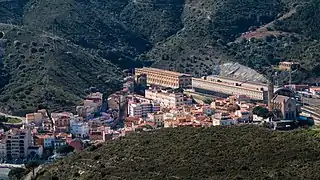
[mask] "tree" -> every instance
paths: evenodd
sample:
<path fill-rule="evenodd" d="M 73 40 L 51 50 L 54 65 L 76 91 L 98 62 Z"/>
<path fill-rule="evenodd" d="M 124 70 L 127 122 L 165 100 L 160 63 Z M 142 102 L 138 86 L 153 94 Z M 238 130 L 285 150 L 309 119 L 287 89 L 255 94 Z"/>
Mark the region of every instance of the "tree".
<path fill-rule="evenodd" d="M 202 101 L 206 104 L 211 104 L 213 102 L 211 98 L 207 98 Z"/>
<path fill-rule="evenodd" d="M 38 161 L 32 160 L 34 161 L 28 161 L 25 165 L 25 166 L 30 172 L 32 169 L 33 177 L 35 175 L 34 171 L 36 167 L 37 168 L 40 164 Z"/>
<path fill-rule="evenodd" d="M 266 118 L 269 116 L 269 110 L 266 108 L 259 106 L 255 107 L 252 111 L 252 113 L 261 117 Z"/>
<path fill-rule="evenodd" d="M 24 168 L 13 168 L 9 171 L 8 175 L 9 179 L 12 180 L 18 180 L 23 179 L 21 178 L 25 175 L 26 171 Z"/>
<path fill-rule="evenodd" d="M 73 152 L 74 148 L 71 146 L 67 144 L 65 145 L 63 145 L 58 148 L 56 152 L 62 154 L 67 154 L 71 152 Z"/>
<path fill-rule="evenodd" d="M 4 116 L 0 116 L 0 122 L 7 122 L 7 118 Z"/>

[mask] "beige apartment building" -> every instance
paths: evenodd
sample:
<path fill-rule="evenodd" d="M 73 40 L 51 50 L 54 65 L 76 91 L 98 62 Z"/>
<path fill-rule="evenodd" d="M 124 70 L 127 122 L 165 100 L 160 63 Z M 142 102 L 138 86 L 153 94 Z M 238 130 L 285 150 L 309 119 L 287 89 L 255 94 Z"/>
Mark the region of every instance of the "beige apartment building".
<path fill-rule="evenodd" d="M 43 114 L 41 113 L 28 113 L 30 114 L 26 114 L 26 123 L 29 124 L 33 123 L 36 124 L 41 124 L 43 119 Z"/>
<path fill-rule="evenodd" d="M 11 129 L 8 133 L 6 139 L 6 150 L 7 154 L 6 155 L 9 160 L 12 159 L 16 159 L 23 158 L 27 157 L 28 153 L 28 147 L 32 145 L 33 143 L 32 141 L 31 130 L 27 129 Z"/>
<path fill-rule="evenodd" d="M 154 68 L 149 68 L 143 67 L 145 68 L 136 68 L 135 73 L 135 78 L 136 78 L 143 74 L 146 74 L 147 78 L 147 84 L 150 85 L 154 85 L 158 86 L 174 88 L 174 89 L 179 88 L 187 88 L 191 87 L 192 83 L 192 76 L 187 74 L 184 74 L 176 72 Z"/>
<path fill-rule="evenodd" d="M 159 105 L 163 108 L 175 108 L 183 105 L 184 103 L 184 98 L 182 93 L 168 90 L 146 89 L 148 90 L 145 90 L 145 98 L 150 99 L 161 104 Z"/>

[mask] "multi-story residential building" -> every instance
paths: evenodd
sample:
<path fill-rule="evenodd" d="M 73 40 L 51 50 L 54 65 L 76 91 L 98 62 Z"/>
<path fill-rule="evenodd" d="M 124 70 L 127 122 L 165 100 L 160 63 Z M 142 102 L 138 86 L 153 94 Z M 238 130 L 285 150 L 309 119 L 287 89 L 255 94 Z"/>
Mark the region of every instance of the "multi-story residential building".
<path fill-rule="evenodd" d="M 187 88 L 191 87 L 192 83 L 192 77 L 191 75 L 174 72 L 160 69 L 153 68 L 149 68 L 143 67 L 145 68 L 136 68 L 135 71 L 135 76 L 136 78 L 140 76 L 141 74 L 145 74 L 147 77 L 147 84 L 165 87 L 176 88 Z"/>
<path fill-rule="evenodd" d="M 28 153 L 28 147 L 33 145 L 31 133 L 32 132 L 28 129 L 12 129 L 7 133 L 6 140 L 6 145 L 7 159 L 18 159 L 27 157 Z"/>
<path fill-rule="evenodd" d="M 73 116 L 73 114 L 68 112 L 63 112 L 65 113 L 52 113 L 51 116 L 53 121 L 54 127 L 54 131 L 57 132 L 65 132 L 69 131 L 70 124 L 70 120 Z"/>
<path fill-rule="evenodd" d="M 147 117 L 148 112 L 149 113 L 156 112 L 160 111 L 160 105 L 157 103 L 149 102 L 151 103 L 145 102 L 139 102 L 141 103 L 133 102 L 129 102 L 128 105 L 128 115 L 131 117 L 136 117 L 143 118 Z"/>
<path fill-rule="evenodd" d="M 164 108 L 175 108 L 184 105 L 184 97 L 182 93 L 168 90 L 163 90 L 151 89 L 147 89 L 149 90 L 145 90 L 145 97 L 161 104 L 159 105 Z"/>
<path fill-rule="evenodd" d="M 2 159 L 6 159 L 7 157 L 6 145 L 6 141 L 7 140 L 3 139 L 1 140 L 0 141 L 0 158 Z"/>
<path fill-rule="evenodd" d="M 52 131 L 54 130 L 53 125 L 53 124 L 52 120 L 48 119 L 45 119 L 42 123 L 41 129 L 45 131 L 53 132 Z"/>
<path fill-rule="evenodd" d="M 127 111 L 128 109 L 128 115 L 131 117 L 146 118 L 148 113 L 156 112 L 160 111 L 160 103 L 159 103 L 143 97 L 141 96 L 136 95 L 134 96 L 130 96 L 129 98 L 128 106 Z"/>
<path fill-rule="evenodd" d="M 89 135 L 89 127 L 88 123 L 82 122 L 70 121 L 70 133 L 76 137 L 82 137 L 80 138 L 88 137 Z"/>
<path fill-rule="evenodd" d="M 213 124 L 213 126 L 224 125 L 230 125 L 234 124 L 234 121 L 228 113 L 216 113 L 216 114 L 212 116 Z"/>
<path fill-rule="evenodd" d="M 30 114 L 26 114 L 26 123 L 29 124 L 33 124 L 31 123 L 37 124 L 41 124 L 43 119 L 43 114 L 41 113 L 28 113 Z"/>
<path fill-rule="evenodd" d="M 235 80 L 228 78 L 213 76 L 207 76 L 209 77 L 199 78 L 193 78 L 192 81 L 192 87 L 196 92 L 218 96 L 225 98 L 226 98 L 230 95 L 245 95 L 249 97 L 250 99 L 254 100 L 267 102 L 268 98 L 268 86 L 265 84 L 253 82 L 244 82 Z"/>
<path fill-rule="evenodd" d="M 42 146 L 45 148 L 53 148 L 54 146 L 55 137 L 50 135 L 36 135 L 34 138 L 35 145 Z"/>
<path fill-rule="evenodd" d="M 156 112 L 154 113 L 148 113 L 148 120 L 154 123 L 156 123 L 154 124 L 158 127 L 163 127 L 164 125 L 164 113 L 162 112 Z"/>
<path fill-rule="evenodd" d="M 67 144 L 66 139 L 55 139 L 54 144 L 54 149 L 56 150 L 60 147 Z"/>

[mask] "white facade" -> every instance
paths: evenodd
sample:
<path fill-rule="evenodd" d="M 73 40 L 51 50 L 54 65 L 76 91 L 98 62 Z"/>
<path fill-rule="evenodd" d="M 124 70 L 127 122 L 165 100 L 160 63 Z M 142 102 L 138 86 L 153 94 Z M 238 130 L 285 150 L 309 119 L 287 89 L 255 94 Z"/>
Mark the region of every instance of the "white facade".
<path fill-rule="evenodd" d="M 131 117 L 142 117 L 142 108 L 139 104 L 133 103 L 129 103 L 128 106 L 128 115 Z"/>
<path fill-rule="evenodd" d="M 157 102 L 160 103 L 160 106 L 166 108 L 175 108 L 184 105 L 184 100 L 183 95 L 182 93 L 168 92 L 161 91 L 155 90 L 145 90 L 145 97 L 152 100 Z"/>
<path fill-rule="evenodd" d="M 137 117 L 141 118 L 143 117 L 147 117 L 148 113 L 156 112 L 160 111 L 160 104 L 158 103 L 140 102 L 142 103 L 130 102 L 128 104 L 128 113 L 129 117 Z"/>
<path fill-rule="evenodd" d="M 78 137 L 88 137 L 89 135 L 89 127 L 88 123 L 80 122 L 71 121 L 70 124 L 70 133 L 75 136 Z"/>
<path fill-rule="evenodd" d="M 236 116 L 242 120 L 243 121 L 249 121 L 250 115 L 250 113 L 248 111 L 244 110 L 238 110 L 235 112 L 235 116 Z"/>
<path fill-rule="evenodd" d="M 226 125 L 231 125 L 235 124 L 234 120 L 228 115 L 223 113 L 216 113 L 213 117 L 212 115 L 213 125 L 213 126 Z"/>

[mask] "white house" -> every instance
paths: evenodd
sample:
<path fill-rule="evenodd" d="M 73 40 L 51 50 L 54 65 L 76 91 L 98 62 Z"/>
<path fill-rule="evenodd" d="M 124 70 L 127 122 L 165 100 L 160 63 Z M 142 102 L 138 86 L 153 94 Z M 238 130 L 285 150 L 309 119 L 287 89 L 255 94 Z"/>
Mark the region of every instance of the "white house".
<path fill-rule="evenodd" d="M 225 113 L 216 113 L 216 114 L 212 116 L 213 124 L 213 126 L 226 125 L 232 125 L 236 123 L 230 116 L 229 114 Z"/>
<path fill-rule="evenodd" d="M 74 121 L 70 122 L 70 133 L 75 136 L 78 137 L 82 137 L 80 138 L 87 137 L 89 136 L 89 127 L 88 123 L 83 122 L 79 122 Z"/>
<path fill-rule="evenodd" d="M 234 113 L 236 114 L 234 115 L 238 117 L 238 121 L 245 122 L 249 122 L 250 116 L 250 115 L 249 111 L 245 110 L 238 110 Z"/>

